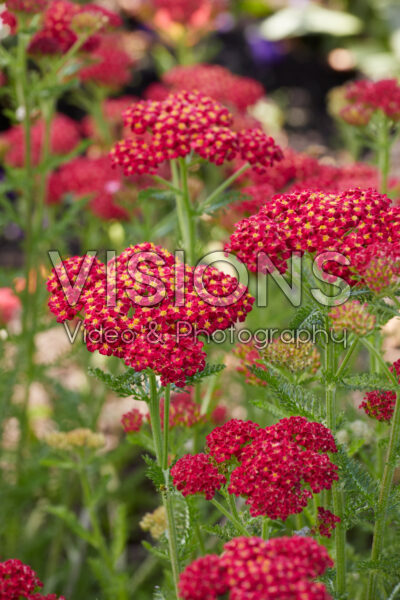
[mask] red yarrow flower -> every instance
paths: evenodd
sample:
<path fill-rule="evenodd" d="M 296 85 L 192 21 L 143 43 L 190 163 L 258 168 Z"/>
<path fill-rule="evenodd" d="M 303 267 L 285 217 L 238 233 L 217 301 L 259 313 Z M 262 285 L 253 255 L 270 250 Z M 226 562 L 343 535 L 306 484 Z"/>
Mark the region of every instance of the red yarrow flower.
<path fill-rule="evenodd" d="M 393 416 L 396 403 L 396 393 L 392 391 L 379 390 L 375 390 L 366 393 L 362 402 L 359 406 L 369 417 L 377 420 L 389 422 Z M 400 381 L 400 358 L 390 367 L 390 371 L 396 375 Z"/>
<path fill-rule="evenodd" d="M 164 92 L 167 95 L 172 92 L 196 90 L 230 108 L 241 112 L 253 105 L 265 94 L 263 86 L 255 80 L 248 77 L 244 77 L 235 75 L 225 68 L 219 65 L 201 64 L 185 66 L 178 65 L 166 72 L 162 77 L 162 81 L 165 85 Z"/>
<path fill-rule="evenodd" d="M 6 5 L 7 9 L 13 12 L 38 13 L 43 12 L 47 7 L 49 3 L 49 0 L 6 0 Z"/>
<path fill-rule="evenodd" d="M 199 494 L 204 495 L 207 500 L 211 500 L 214 496 L 216 491 L 220 489 L 226 482 L 225 476 L 219 473 L 217 467 L 213 465 L 208 455 L 202 453 L 194 455 L 186 455 L 177 461 L 171 470 L 171 475 L 173 483 L 178 490 L 185 496 Z"/>
<path fill-rule="evenodd" d="M 52 154 L 61 155 L 67 154 L 73 150 L 78 144 L 80 140 L 79 126 L 73 119 L 61 114 L 57 114 L 52 122 L 50 132 L 50 145 Z M 23 127 L 20 125 L 16 125 L 2 135 L 2 140 L 6 148 L 5 160 L 6 164 L 16 167 L 23 167 L 25 159 L 25 141 Z M 45 133 L 45 123 L 41 120 L 33 125 L 31 129 L 31 153 L 32 163 L 36 166 L 39 162 L 41 157 Z"/>
<path fill-rule="evenodd" d="M 206 438 L 208 451 L 213 458 L 218 463 L 228 461 L 233 457 L 240 458 L 243 447 L 250 442 L 254 440 L 259 430 L 259 426 L 251 421 L 244 421 L 237 419 L 232 419 L 223 425 L 214 429 Z"/>
<path fill-rule="evenodd" d="M 250 130 L 237 133 L 232 130 L 232 117 L 226 108 L 214 100 L 198 93 L 182 92 L 172 95 L 163 101 L 142 101 L 135 104 L 124 113 L 126 126 L 131 128 L 134 136 L 117 143 L 111 151 L 113 163 L 122 167 L 126 175 L 139 174 L 155 174 L 159 166 L 166 161 L 187 156 L 192 150 L 206 160 L 219 165 L 236 157 L 245 160 L 255 168 L 261 170 L 282 158 L 282 152 L 273 139 L 258 130 Z"/>
<path fill-rule="evenodd" d="M 396 79 L 385 79 L 377 81 L 361 80 L 350 83 L 346 88 L 345 93 L 345 99 L 350 103 L 341 110 L 340 116 L 352 124 L 359 124 L 364 125 L 368 123 L 374 111 L 381 111 L 389 118 L 397 122 L 400 118 L 400 85 Z M 356 112 L 362 115 L 360 124 L 357 121 Z"/>
<path fill-rule="evenodd" d="M 315 533 L 319 533 L 319 535 L 330 538 L 334 529 L 336 528 L 336 524 L 341 521 L 340 517 L 334 514 L 330 511 L 320 506 L 317 508 L 318 514 L 316 527 L 312 530 L 314 534 Z"/>
<path fill-rule="evenodd" d="M 188 566 L 180 576 L 179 587 L 179 595 L 184 600 L 214 600 L 229 592 L 229 600 L 261 600 L 265 598 L 269 600 L 298 600 L 302 598 L 309 600 L 332 600 L 323 584 L 314 582 L 315 578 L 321 576 L 333 563 L 325 548 L 312 539 L 300 536 L 276 538 L 267 541 L 254 537 L 242 537 L 233 539 L 224 545 L 224 551 L 220 557 L 213 555 L 199 558 Z"/>
<path fill-rule="evenodd" d="M 357 255 L 362 249 L 381 242 L 391 246 L 400 242 L 400 207 L 392 205 L 386 195 L 379 194 L 374 190 L 351 189 L 337 194 L 307 190 L 286 194 L 277 195 L 262 206 L 258 213 L 237 223 L 234 231 L 225 247 L 226 252 L 232 252 L 253 271 L 269 271 L 275 269 L 284 274 L 288 267 L 288 260 L 294 252 L 300 255 L 307 253 L 321 258 L 320 267 L 328 280 L 337 277 L 342 277 L 351 285 L 363 285 L 364 281 L 352 273 L 351 265 L 356 263 Z"/>
<path fill-rule="evenodd" d="M 121 421 L 122 426 L 125 432 L 126 433 L 139 432 L 142 426 L 143 422 L 143 414 L 137 409 L 133 409 L 127 413 L 123 414 Z"/>
<path fill-rule="evenodd" d="M 24 564 L 19 559 L 10 559 L 0 563 L 0 600 L 65 600 L 65 598 L 56 596 L 56 594 L 43 595 L 37 590 L 43 587 L 42 583 L 38 578 L 36 574 L 29 566 Z"/>
<path fill-rule="evenodd" d="M 84 314 L 85 341 L 89 351 L 122 358 L 128 366 L 140 371 L 150 368 L 160 375 L 163 385 L 171 381 L 183 388 L 186 378 L 205 368 L 205 356 L 199 336 L 230 327 L 236 320 L 243 321 L 250 310 L 254 300 L 236 279 L 219 271 L 213 267 L 201 265 L 195 269 L 181 263 L 168 251 L 149 243 L 145 243 L 128 248 L 118 257 L 110 261 L 106 266 L 89 256 L 71 258 L 54 269 L 48 281 L 48 289 L 50 293 L 49 308 L 56 315 L 59 322 L 73 319 L 81 310 Z"/>
<path fill-rule="evenodd" d="M 107 155 L 96 158 L 78 157 L 61 166 L 59 170 L 52 173 L 48 182 L 47 204 L 59 204 L 66 195 L 72 195 L 77 199 L 90 196 L 89 207 L 93 214 L 104 220 L 114 219 L 121 220 L 126 220 L 130 217 L 128 211 L 119 204 L 119 198 L 123 198 L 125 194 L 121 176 L 111 167 Z"/>
<path fill-rule="evenodd" d="M 131 78 L 131 70 L 136 61 L 120 47 L 119 38 L 115 35 L 102 36 L 98 46 L 90 55 L 90 64 L 81 68 L 78 74 L 80 80 L 85 81 L 91 81 L 99 85 L 105 86 L 114 90 L 122 87 L 128 84 Z"/>

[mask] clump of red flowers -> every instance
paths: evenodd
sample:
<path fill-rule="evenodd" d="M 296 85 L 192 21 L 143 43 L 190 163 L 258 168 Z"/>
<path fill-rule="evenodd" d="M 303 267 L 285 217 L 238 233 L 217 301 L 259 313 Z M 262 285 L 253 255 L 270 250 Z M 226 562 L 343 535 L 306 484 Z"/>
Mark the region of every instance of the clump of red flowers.
<path fill-rule="evenodd" d="M 288 260 L 293 253 L 318 255 L 330 251 L 331 255 L 322 255 L 323 261 L 320 266 L 326 274 L 342 277 L 352 285 L 364 284 L 362 278 L 354 276 L 351 267 L 361 249 L 377 243 L 398 244 L 400 239 L 400 207 L 392 206 L 388 197 L 373 190 L 351 189 L 337 194 L 306 190 L 289 194 L 277 195 L 263 205 L 258 213 L 237 223 L 235 230 L 225 248 L 229 252 L 233 252 L 253 271 L 269 271 L 275 268 L 283 274 L 288 268 Z"/>
<path fill-rule="evenodd" d="M 171 93 L 187 90 L 196 90 L 234 110 L 242 112 L 257 102 L 265 94 L 263 86 L 252 78 L 235 75 L 225 68 L 219 65 L 204 64 L 188 65 L 180 65 L 172 68 L 162 76 L 162 82 L 166 85 L 162 89 L 159 84 L 156 89 L 158 97 L 153 99 L 164 99 Z M 160 97 L 163 90 L 164 97 Z"/>
<path fill-rule="evenodd" d="M 90 53 L 90 63 L 79 71 L 79 78 L 83 81 L 91 81 L 99 85 L 106 86 L 111 89 L 117 89 L 128 84 L 131 78 L 131 69 L 136 61 L 120 47 L 118 35 L 109 34 L 111 35 L 101 37 L 98 47 Z"/>
<path fill-rule="evenodd" d="M 143 423 L 143 414 L 139 410 L 134 408 L 130 411 L 124 414 L 121 419 L 121 423 L 125 433 L 129 433 L 136 432 L 140 431 Z"/>
<path fill-rule="evenodd" d="M 244 130 L 237 133 L 231 129 L 232 117 L 226 108 L 214 100 L 198 93 L 182 92 L 172 95 L 163 101 L 139 101 L 125 112 L 124 117 L 126 126 L 131 128 L 134 136 L 117 143 L 111 151 L 113 163 L 122 166 L 126 175 L 139 174 L 155 174 L 159 166 L 166 161 L 186 156 L 193 151 L 204 159 L 219 165 L 236 157 L 246 161 L 256 169 L 262 170 L 281 159 L 282 154 L 280 148 L 275 144 L 274 140 L 258 130 Z"/>
<path fill-rule="evenodd" d="M 8 323 L 18 314 L 21 309 L 21 302 L 18 296 L 14 292 L 11 288 L 7 287 L 0 287 L 0 326 L 4 325 Z"/>
<path fill-rule="evenodd" d="M 218 480 L 208 478 L 208 472 L 223 472 L 225 477 L 226 469 L 232 466 L 227 491 L 232 494 L 245 497 L 252 516 L 266 515 L 272 519 L 286 519 L 289 515 L 301 512 L 314 493 L 318 493 L 325 489 L 330 489 L 334 481 L 338 479 L 337 466 L 332 463 L 326 453 L 337 451 L 331 432 L 321 424 L 307 421 L 304 417 L 290 417 L 264 429 L 252 422 L 234 419 L 217 428 L 207 436 L 207 455 L 202 455 L 201 468 L 197 469 L 197 461 L 190 454 L 177 461 L 172 473 L 173 482 L 184 495 L 201 492 L 202 477 L 210 499 L 220 487 L 220 482 L 212 489 L 212 483 Z M 190 472 L 186 471 L 187 464 L 191 465 Z"/>
<path fill-rule="evenodd" d="M 89 206 L 94 214 L 103 219 L 111 219 L 126 220 L 129 216 L 128 211 L 118 203 L 125 195 L 120 175 L 111 167 L 107 155 L 98 158 L 78 157 L 60 167 L 59 171 L 54 171 L 49 178 L 47 200 L 48 204 L 59 204 L 66 195 L 70 194 L 78 199 L 86 197 L 90 197 Z"/>
<path fill-rule="evenodd" d="M 65 53 L 77 42 L 80 37 L 86 38 L 81 49 L 89 52 L 94 50 L 99 46 L 101 39 L 100 34 L 123 23 L 118 15 L 96 4 L 79 5 L 65 0 L 55 0 L 49 4 L 43 16 L 43 27 L 34 36 L 29 47 L 29 52 L 33 54 L 54 54 Z"/>
<path fill-rule="evenodd" d="M 80 135 L 79 128 L 76 122 L 70 118 L 59 113 L 52 121 L 50 132 L 50 146 L 52 154 L 61 155 L 67 154 L 75 148 L 80 140 Z M 17 124 L 1 136 L 1 142 L 5 150 L 5 162 L 14 167 L 23 167 L 25 160 L 25 140 L 23 127 Z M 32 164 L 36 165 L 40 162 L 45 134 L 45 121 L 39 120 L 31 127 L 31 156 Z"/>
<path fill-rule="evenodd" d="M 324 584 L 313 581 L 334 565 L 326 549 L 311 538 L 296 536 L 270 539 L 266 541 L 256 537 L 243 537 L 235 538 L 224 545 L 222 556 L 210 555 L 199 558 L 185 568 L 180 577 L 179 586 L 180 597 L 184 600 L 215 600 L 229 592 L 229 600 L 260 600 L 264 598 L 271 600 L 307 600 L 331 600 Z"/>
<path fill-rule="evenodd" d="M 194 268 L 179 262 L 171 253 L 150 243 L 144 243 L 126 249 L 120 256 L 110 261 L 106 266 L 90 256 L 70 258 L 53 269 L 47 284 L 50 293 L 49 306 L 59 322 L 72 319 L 81 311 L 84 315 L 83 325 L 86 332 L 86 344 L 89 351 L 98 351 L 102 354 L 120 357 L 138 372 L 151 368 L 161 376 L 162 383 L 175 382 L 180 388 L 184 386 L 186 378 L 203 369 L 205 365 L 205 354 L 202 349 L 203 343 L 198 336 L 230 327 L 236 320 L 243 321 L 250 310 L 254 300 L 236 279 L 219 271 L 213 267 L 202 265 Z"/>
<path fill-rule="evenodd" d="M 194 455 L 185 455 L 172 467 L 171 474 L 175 487 L 185 496 L 199 494 L 203 494 L 207 500 L 211 500 L 214 496 L 216 491 L 227 482 L 225 476 L 219 473 L 218 469 L 212 462 L 207 454 L 201 453 Z"/>
<path fill-rule="evenodd" d="M 342 520 L 337 516 L 330 511 L 320 506 L 317 508 L 318 513 L 317 518 L 317 523 L 313 533 L 317 533 L 322 536 L 330 538 L 334 529 L 336 528 L 336 524 Z"/>
<path fill-rule="evenodd" d="M 245 376 L 245 382 L 254 385 L 267 386 L 266 382 L 262 380 L 253 373 L 252 368 L 257 367 L 263 370 L 267 370 L 260 352 L 254 343 L 249 343 L 247 344 L 243 343 L 236 346 L 233 352 L 236 357 L 239 358 L 240 362 L 239 366 L 237 367 L 237 371 Z"/>
<path fill-rule="evenodd" d="M 38 590 L 44 586 L 36 574 L 29 566 L 24 564 L 19 559 L 10 559 L 0 563 L 0 600 L 65 600 L 64 597 L 59 597 L 55 594 L 42 595 Z"/>
<path fill-rule="evenodd" d="M 49 0 L 6 0 L 6 6 L 8 10 L 15 12 L 36 13 L 40 13 L 44 11 L 49 4 Z"/>
<path fill-rule="evenodd" d="M 340 115 L 342 119 L 353 125 L 360 126 L 367 125 L 375 111 L 381 111 L 389 118 L 394 121 L 400 120 L 400 85 L 396 79 L 384 79 L 379 81 L 363 80 L 356 81 L 346 85 L 345 94 L 345 100 L 349 103 L 341 110 Z"/>
<path fill-rule="evenodd" d="M 368 416 L 379 421 L 385 421 L 389 422 L 393 416 L 396 403 L 396 394 L 394 391 L 374 390 L 366 393 L 361 404 L 359 405 L 359 409 L 363 409 Z M 390 367 L 390 371 L 396 375 L 400 379 L 400 358 Z"/>

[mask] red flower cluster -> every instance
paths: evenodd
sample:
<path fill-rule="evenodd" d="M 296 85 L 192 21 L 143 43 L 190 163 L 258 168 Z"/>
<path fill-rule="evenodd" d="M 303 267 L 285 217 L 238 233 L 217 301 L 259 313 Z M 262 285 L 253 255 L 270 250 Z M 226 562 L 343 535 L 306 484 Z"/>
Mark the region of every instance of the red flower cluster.
<path fill-rule="evenodd" d="M 375 390 L 366 393 L 362 402 L 359 406 L 360 409 L 363 409 L 368 416 L 379 421 L 389 421 L 392 419 L 396 402 L 396 394 L 392 391 Z"/>
<path fill-rule="evenodd" d="M 128 84 L 131 78 L 131 69 L 136 61 L 130 56 L 120 47 L 119 38 L 115 35 L 109 35 L 107 36 L 102 36 L 99 45 L 90 55 L 91 62 L 88 66 L 84 66 L 78 73 L 79 78 L 83 81 L 92 81 L 99 85 L 106 86 L 113 89 L 117 89 Z"/>
<path fill-rule="evenodd" d="M 113 219 L 124 220 L 130 217 L 128 213 L 117 201 L 123 197 L 123 184 L 120 176 L 110 164 L 108 156 L 98 158 L 78 157 L 62 166 L 59 170 L 52 173 L 49 179 L 48 185 L 47 202 L 51 204 L 59 204 L 65 195 L 70 194 L 77 198 L 90 197 L 89 207 L 93 213 L 102 219 Z"/>
<path fill-rule="evenodd" d="M 76 147 L 80 140 L 79 128 L 75 121 L 64 115 L 58 113 L 51 123 L 50 144 L 52 154 L 68 154 Z M 1 136 L 2 143 L 6 148 L 5 162 L 14 167 L 23 167 L 25 159 L 25 141 L 23 127 L 17 124 Z M 39 121 L 31 127 L 31 155 L 33 164 L 37 165 L 40 161 L 43 145 L 45 130 L 45 125 L 43 121 Z"/>
<path fill-rule="evenodd" d="M 204 159 L 219 165 L 236 157 L 246 160 L 259 171 L 281 159 L 281 150 L 270 137 L 257 130 L 242 131 L 237 133 L 231 129 L 232 117 L 225 107 L 208 97 L 197 93 L 181 92 L 170 96 L 165 101 L 142 101 L 135 104 L 124 113 L 125 123 L 136 136 L 117 142 L 111 153 L 114 164 L 122 166 L 126 175 L 149 173 L 154 174 L 159 166 L 165 161 L 188 155 L 192 150 Z"/>
<path fill-rule="evenodd" d="M 17 559 L 10 559 L 0 563 L 0 600 L 66 600 L 62 597 L 59 597 L 55 594 L 43 595 L 37 591 L 44 586 L 38 578 L 35 572 L 28 566 Z"/>
<path fill-rule="evenodd" d="M 292 417 L 280 421 L 275 425 L 262 430 L 252 443 L 242 449 L 239 459 L 240 465 L 233 470 L 228 491 L 238 496 L 246 496 L 251 516 L 266 515 L 273 519 L 286 519 L 289 515 L 301 512 L 307 504 L 313 493 L 318 493 L 325 489 L 330 489 L 334 480 L 338 479 L 336 465 L 332 464 L 327 454 L 320 454 L 327 451 L 335 452 L 336 448 L 332 435 L 323 425 L 309 422 L 302 417 Z"/>
<path fill-rule="evenodd" d="M 190 472 L 186 472 L 183 481 L 184 465 L 193 458 L 188 455 L 179 461 L 178 475 L 174 483 L 180 483 L 178 489 L 183 490 L 184 495 L 198 492 L 205 477 L 204 485 L 211 495 L 211 483 L 208 475 L 210 470 L 215 476 L 214 466 L 234 459 L 228 487 L 228 493 L 247 498 L 246 504 L 250 506 L 250 514 L 254 516 L 265 515 L 273 519 L 286 519 L 289 515 L 300 513 L 307 504 L 313 493 L 318 493 L 325 489 L 330 489 L 334 481 L 338 479 L 337 466 L 332 463 L 326 453 L 337 451 L 331 432 L 321 424 L 307 421 L 304 417 L 290 417 L 263 429 L 251 421 L 246 422 L 234 419 L 215 429 L 207 438 L 208 462 L 203 454 L 200 467 L 193 459 Z M 212 496 L 220 486 L 215 486 Z M 226 472 L 225 464 L 222 469 Z"/>
<path fill-rule="evenodd" d="M 8 10 L 15 12 L 40 13 L 44 11 L 49 3 L 49 0 L 6 0 L 6 6 Z"/>
<path fill-rule="evenodd" d="M 153 5 L 155 10 L 164 11 L 166 12 L 171 20 L 185 25 L 192 20 L 196 21 L 196 13 L 205 11 L 211 15 L 216 9 L 220 10 L 223 5 L 226 4 L 225 0 L 150 0 Z"/>
<path fill-rule="evenodd" d="M 276 538 L 266 541 L 256 537 L 243 537 L 235 538 L 224 545 L 222 556 L 212 555 L 201 557 L 189 565 L 180 576 L 179 587 L 180 597 L 184 600 L 215 600 L 229 592 L 229 600 L 308 600 L 331 600 L 324 585 L 313 581 L 317 577 L 321 576 L 333 563 L 325 548 L 312 539 L 300 536 Z"/>
<path fill-rule="evenodd" d="M 199 494 L 204 494 L 207 500 L 211 500 L 214 496 L 216 491 L 227 482 L 225 476 L 219 473 L 217 467 L 212 464 L 210 457 L 206 454 L 202 453 L 194 455 L 186 455 L 177 461 L 171 470 L 171 474 L 174 486 L 185 496 Z"/>
<path fill-rule="evenodd" d="M 333 256 L 320 265 L 324 272 L 344 278 L 352 285 L 363 283 L 359 278 L 355 278 L 350 269 L 336 253 L 340 253 L 349 260 L 349 265 L 355 263 L 360 249 L 376 243 L 395 244 L 400 241 L 400 208 L 391 206 L 389 198 L 372 190 L 353 189 L 337 194 L 328 194 L 306 190 L 290 194 L 277 195 L 263 206 L 257 214 L 243 220 L 236 224 L 235 230 L 225 248 L 229 252 L 234 252 L 253 272 L 269 270 L 268 258 L 282 274 L 287 270 L 287 261 L 293 252 L 317 254 L 330 251 Z"/>
<path fill-rule="evenodd" d="M 375 111 L 382 111 L 388 117 L 394 121 L 400 120 L 400 85 L 396 79 L 385 79 L 380 81 L 361 80 L 350 83 L 346 88 L 345 99 L 350 103 L 344 107 L 340 113 L 341 118 L 353 125 L 362 126 L 367 124 Z"/>
<path fill-rule="evenodd" d="M 7 287 L 0 287 L 0 326 L 6 324 L 12 320 L 18 313 L 21 309 L 21 302 L 18 296 L 14 292 L 11 288 Z"/>
<path fill-rule="evenodd" d="M 240 364 L 237 368 L 237 371 L 245 376 L 245 382 L 254 385 L 267 386 L 266 382 L 260 379 L 251 371 L 251 367 L 258 367 L 266 371 L 266 367 L 262 361 L 262 357 L 259 351 L 254 344 L 247 344 L 243 343 L 237 345 L 233 352 L 240 360 Z"/>
<path fill-rule="evenodd" d="M 187 377 L 203 369 L 205 356 L 198 335 L 210 334 L 219 329 L 229 328 L 236 320 L 243 321 L 250 310 L 254 300 L 237 280 L 211 267 L 201 265 L 195 269 L 179 262 L 167 251 L 148 242 L 127 249 L 117 258 L 104 265 L 86 255 L 85 260 L 80 257 L 70 258 L 53 270 L 48 282 L 48 289 L 51 293 L 49 306 L 59 322 L 72 319 L 80 310 L 84 312 L 84 325 L 88 350 L 123 358 L 126 364 L 138 371 L 151 368 L 162 377 L 163 384 L 173 382 L 182 387 Z M 72 288 L 65 291 L 61 284 L 68 285 L 69 281 Z M 186 332 L 181 328 L 182 322 L 186 322 Z"/>
<path fill-rule="evenodd" d="M 200 411 L 200 405 L 192 398 L 190 393 L 178 393 L 172 395 L 171 398 L 169 416 L 169 428 L 182 427 L 189 428 L 205 421 L 205 415 L 202 415 Z M 162 429 L 164 427 L 164 399 L 162 398 L 160 402 L 160 416 Z"/>
<path fill-rule="evenodd" d="M 319 533 L 319 535 L 330 538 L 332 534 L 332 532 L 335 528 L 337 523 L 341 521 L 340 517 L 337 516 L 330 511 L 319 506 L 317 510 L 318 510 L 317 524 L 315 530 L 314 528 L 313 533 Z"/>
<path fill-rule="evenodd" d="M 360 409 L 363 409 L 368 416 L 379 421 L 389 421 L 392 419 L 396 403 L 396 393 L 392 391 L 374 390 L 365 394 L 363 401 L 359 406 Z M 396 375 L 400 381 L 400 358 L 390 367 L 390 371 Z"/>
<path fill-rule="evenodd" d="M 137 409 L 133 409 L 127 413 L 123 414 L 121 419 L 121 423 L 125 433 L 137 432 L 141 429 L 143 422 L 143 414 Z"/>
<path fill-rule="evenodd" d="M 87 4 L 82 6 L 65 0 L 55 0 L 49 4 L 43 18 L 43 27 L 33 38 L 28 50 L 33 54 L 55 54 L 67 52 L 77 41 L 81 35 L 91 34 L 83 45 L 81 50 L 92 51 L 100 44 L 101 38 L 99 34 L 110 28 L 119 27 L 122 23 L 120 17 L 116 14 L 107 10 L 97 4 Z"/>
<path fill-rule="evenodd" d="M 4 7 L 4 5 L 0 7 L 0 21 L 2 33 L 2 37 L 6 37 L 11 34 L 11 35 L 15 34 L 17 27 L 17 20 L 15 16 Z M 4 79 L 4 75 L 2 73 L 2 79 Z"/>
<path fill-rule="evenodd" d="M 254 105 L 265 94 L 263 86 L 254 79 L 235 75 L 220 65 L 198 64 L 187 66 L 176 66 L 165 73 L 162 77 L 162 81 L 166 86 L 162 88 L 158 87 L 158 98 L 152 99 L 164 99 L 171 93 L 195 90 L 227 106 L 233 110 L 243 112 L 250 106 Z M 159 97 L 163 88 L 164 97 Z"/>
<path fill-rule="evenodd" d="M 208 451 L 217 463 L 228 461 L 235 456 L 239 461 L 241 456 L 243 447 L 247 444 L 255 439 L 260 429 L 259 426 L 251 421 L 244 421 L 237 419 L 232 419 L 225 424 L 214 429 L 206 438 Z"/>
<path fill-rule="evenodd" d="M 355 277 L 359 277 L 368 287 L 372 291 L 377 294 L 393 290 L 398 287 L 398 283 L 400 275 L 400 243 L 390 244 L 383 241 L 380 243 L 374 243 L 360 250 L 354 257 L 353 269 Z"/>

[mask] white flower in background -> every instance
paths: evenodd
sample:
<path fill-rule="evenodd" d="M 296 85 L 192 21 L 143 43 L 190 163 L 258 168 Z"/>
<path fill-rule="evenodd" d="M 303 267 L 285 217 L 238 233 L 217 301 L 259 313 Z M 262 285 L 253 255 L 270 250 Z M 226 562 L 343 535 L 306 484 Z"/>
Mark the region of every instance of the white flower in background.
<path fill-rule="evenodd" d="M 16 118 L 19 122 L 23 121 L 26 115 L 26 107 L 24 106 L 19 106 L 16 110 Z"/>

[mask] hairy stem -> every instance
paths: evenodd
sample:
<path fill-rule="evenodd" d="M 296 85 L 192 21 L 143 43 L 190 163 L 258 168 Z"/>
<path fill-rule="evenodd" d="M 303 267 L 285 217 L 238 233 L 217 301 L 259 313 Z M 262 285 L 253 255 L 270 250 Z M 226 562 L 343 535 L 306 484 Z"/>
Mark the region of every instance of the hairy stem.
<path fill-rule="evenodd" d="M 234 524 L 238 531 L 243 535 L 247 537 L 250 535 L 242 523 L 235 518 L 235 516 L 230 513 L 219 501 L 214 498 L 210 501 L 226 518 Z"/>
<path fill-rule="evenodd" d="M 163 439 L 160 417 L 160 400 L 156 382 L 156 376 L 151 370 L 148 375 L 150 395 L 149 410 L 156 457 L 158 465 L 163 469 L 165 480 L 165 487 L 161 494 L 164 507 L 166 512 L 167 528 L 167 534 L 171 566 L 175 589 L 176 596 L 178 599 L 179 561 L 177 543 L 177 537 L 173 509 L 172 498 L 169 490 L 170 484 L 169 478 L 168 457 L 168 446 L 165 450 L 165 440 L 169 435 L 165 436 L 165 432 L 168 428 L 169 422 L 169 410 L 168 414 L 164 413 L 164 437 Z M 169 409 L 169 391 L 167 391 L 164 400 Z M 164 467 L 166 460 L 166 467 Z"/>
<path fill-rule="evenodd" d="M 345 551 L 346 539 L 346 533 L 343 522 L 343 495 L 339 482 L 334 482 L 332 489 L 333 506 L 334 512 L 341 520 L 336 526 L 335 531 L 336 571 L 336 592 L 339 597 L 345 593 L 346 587 L 346 555 Z M 336 385 L 334 382 L 334 376 L 336 371 L 335 350 L 331 340 L 328 339 L 325 350 L 325 369 L 328 380 L 325 391 L 327 425 L 334 435 L 336 431 Z"/>

